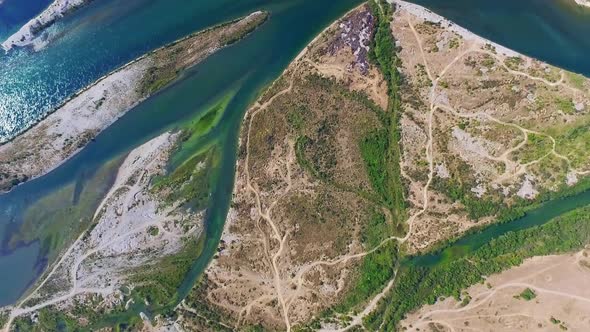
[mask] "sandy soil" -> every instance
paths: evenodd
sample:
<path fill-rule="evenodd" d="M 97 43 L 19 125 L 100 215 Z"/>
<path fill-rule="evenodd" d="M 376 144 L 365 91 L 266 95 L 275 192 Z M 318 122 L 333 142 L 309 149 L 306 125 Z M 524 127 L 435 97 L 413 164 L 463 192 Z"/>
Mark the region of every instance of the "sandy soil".
<path fill-rule="evenodd" d="M 422 210 L 425 198 L 430 201 L 428 209 L 414 220 L 409 241 L 410 251 L 423 251 L 435 242 L 453 237 L 476 225 L 493 221 L 493 214 L 474 220 L 466 213 L 467 207 L 449 198 L 443 185 L 453 180 L 468 186 L 464 190 L 475 199 L 493 199 L 509 205 L 521 198 L 532 200 L 541 192 L 575 184 L 590 169 L 586 157 L 575 159 L 571 149 L 581 143 L 567 142 L 567 132 L 588 122 L 590 99 L 587 79 L 524 56 L 481 38 L 420 6 L 401 1 L 394 1 L 398 6 L 392 24 L 392 32 L 401 48 L 402 72 L 406 78 L 402 97 L 405 102 L 402 121 L 403 175 L 410 182 L 408 198 L 414 211 Z M 437 168 L 433 179 L 426 176 L 433 168 Z M 570 77 L 580 80 L 575 85 Z M 571 109 L 564 111 L 564 102 Z M 425 184 L 428 195 L 424 196 Z"/>
<path fill-rule="evenodd" d="M 27 180 L 47 173 L 75 154 L 94 138 L 100 132 L 137 104 L 141 100 L 141 96 L 137 88 L 140 81 L 151 64 L 150 58 L 144 58 L 106 77 L 94 85 L 78 94 L 41 122 L 9 142 L 0 146 L 0 172 L 4 173 L 4 177 L 0 179 L 1 189 L 10 190 L 14 182 L 23 182 Z"/>
<path fill-rule="evenodd" d="M 362 90 L 376 103 L 385 106 L 387 102 L 386 88 L 379 73 L 366 62 L 366 54 L 359 56 L 367 46 L 373 19 L 366 9 L 357 9 L 327 29 L 289 66 L 285 72 L 249 111 L 244 121 L 232 206 L 224 230 L 218 256 L 206 271 L 207 289 L 201 300 L 213 309 L 230 317 L 228 324 L 237 328 L 249 325 L 262 324 L 266 329 L 287 330 L 299 323 L 303 323 L 343 296 L 353 277 L 354 264 L 363 256 L 358 233 L 361 210 L 366 208 L 366 203 L 351 193 L 339 193 L 330 200 L 320 195 L 336 195 L 330 188 L 305 172 L 297 162 L 295 142 L 299 134 L 280 120 L 289 109 L 302 109 L 305 105 L 321 119 L 328 112 L 337 116 L 340 108 L 334 109 L 332 100 L 320 107 L 316 104 L 334 97 L 331 90 L 321 91 L 322 87 L 305 83 L 313 75 L 334 79 L 346 90 Z M 338 180 L 366 186 L 368 182 L 357 149 L 359 139 L 351 128 L 370 130 L 378 121 L 371 110 L 352 103 L 359 113 L 342 109 L 342 119 L 329 121 L 338 124 L 339 135 L 335 135 L 338 165 L 334 175 Z M 181 325 L 188 330 L 199 330 L 190 319 L 190 308 L 179 308 L 179 313 L 185 317 Z M 319 222 L 324 211 L 316 210 L 314 200 L 323 202 L 327 209 L 325 222 Z M 349 221 L 332 217 L 333 210 L 352 214 Z M 264 134 L 277 130 L 271 136 L 275 143 L 266 151 Z M 359 121 L 367 122 L 361 129 L 358 125 Z"/>
<path fill-rule="evenodd" d="M 438 302 L 434 305 L 427 306 L 412 314 L 400 325 L 408 331 L 454 331 L 458 332 L 477 331 L 588 331 L 590 327 L 590 260 L 587 250 L 574 254 L 531 258 L 518 267 L 488 278 L 484 284 L 470 287 L 463 296 L 469 295 L 472 299 L 467 305 L 463 306 L 456 300 L 451 298 Z M 518 296 L 528 288 L 537 295 L 529 301 Z"/>
<path fill-rule="evenodd" d="M 240 20 L 194 34 L 145 55 L 102 78 L 89 87 L 76 94 L 43 120 L 12 140 L 0 146 L 0 192 L 9 190 L 16 185 L 47 173 L 74 155 L 95 138 L 98 134 L 139 103 L 177 77 L 181 71 L 196 64 L 231 41 L 233 36 L 240 36 L 247 31 L 251 25 L 263 23 L 267 13 L 256 12 Z"/>

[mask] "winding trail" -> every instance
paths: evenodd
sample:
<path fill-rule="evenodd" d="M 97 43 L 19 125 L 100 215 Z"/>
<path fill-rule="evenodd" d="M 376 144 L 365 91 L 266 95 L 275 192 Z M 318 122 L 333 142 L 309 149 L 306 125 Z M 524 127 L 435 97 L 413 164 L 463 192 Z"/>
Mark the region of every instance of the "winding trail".
<path fill-rule="evenodd" d="M 252 123 L 258 113 L 267 109 L 273 102 L 277 98 L 292 91 L 294 83 L 294 79 L 299 67 L 297 65 L 293 70 L 289 82 L 289 86 L 276 94 L 263 104 L 256 102 L 254 106 L 250 109 L 253 112 L 249 122 L 246 143 L 246 152 L 244 164 L 244 169 L 246 180 L 247 190 L 254 194 L 259 217 L 266 221 L 271 228 L 275 239 L 279 241 L 279 248 L 272 256 L 271 262 L 274 278 L 274 284 L 277 297 L 282 309 L 284 321 L 288 332 L 291 332 L 291 325 L 288 314 L 288 307 L 283 295 L 281 284 L 281 278 L 278 266 L 278 261 L 284 248 L 285 243 L 288 236 L 287 231 L 283 236 L 271 217 L 271 211 L 281 198 L 285 196 L 290 191 L 292 186 L 290 165 L 293 161 L 294 157 L 294 146 L 292 142 L 289 143 L 289 157 L 286 163 L 287 169 L 287 186 L 284 192 L 264 211 L 261 202 L 259 190 L 254 187 L 250 174 L 249 167 L 250 147 Z M 266 252 L 267 256 L 271 256 L 269 247 L 265 245 Z M 266 234 L 259 229 L 266 238 Z"/>

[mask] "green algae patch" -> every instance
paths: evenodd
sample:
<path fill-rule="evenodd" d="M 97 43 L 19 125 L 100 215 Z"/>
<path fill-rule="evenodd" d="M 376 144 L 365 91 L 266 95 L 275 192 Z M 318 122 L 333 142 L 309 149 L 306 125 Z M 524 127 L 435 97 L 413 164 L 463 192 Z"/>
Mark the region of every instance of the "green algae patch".
<path fill-rule="evenodd" d="M 202 149 L 204 143 L 204 137 L 212 132 L 219 124 L 236 93 L 236 89 L 230 89 L 222 97 L 216 100 L 210 105 L 206 106 L 203 111 L 198 112 L 196 116 L 179 125 L 180 134 L 176 148 L 170 158 L 169 164 L 171 168 L 177 167 L 184 162 L 188 160 Z"/>

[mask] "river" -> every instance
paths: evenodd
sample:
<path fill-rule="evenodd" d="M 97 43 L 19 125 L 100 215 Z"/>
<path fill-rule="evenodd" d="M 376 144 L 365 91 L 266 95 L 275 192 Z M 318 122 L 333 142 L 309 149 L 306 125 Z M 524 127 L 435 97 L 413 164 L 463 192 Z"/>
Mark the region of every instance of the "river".
<path fill-rule="evenodd" d="M 181 80 L 139 105 L 100 135 L 79 154 L 59 168 L 44 177 L 31 181 L 0 197 L 0 238 L 6 239 L 22 222 L 26 209 L 72 183 L 83 188 L 102 165 L 122 155 L 149 139 L 204 110 L 205 106 L 229 91 L 236 91 L 220 124 L 211 133 L 222 149 L 219 172 L 206 219 L 206 236 L 204 250 L 179 290 L 181 296 L 185 295 L 215 253 L 229 206 L 233 184 L 238 132 L 245 110 L 262 88 L 274 80 L 303 47 L 324 27 L 360 2 L 356 0 L 209 0 L 193 1 L 171 0 L 100 0 L 62 21 L 55 27 L 61 37 L 37 54 L 22 49 L 0 57 L 0 137 L 9 137 L 53 108 L 69 95 L 122 64 L 148 51 L 197 30 L 262 9 L 270 11 L 271 16 L 268 22 L 253 34 L 236 44 L 217 53 L 185 74 Z M 590 53 L 590 40 L 583 37 L 590 34 L 590 12 L 556 0 L 501 0 L 491 3 L 486 0 L 422 0 L 417 2 L 490 39 L 524 53 L 590 76 L 590 58 L 581 56 Z M 4 240 L 0 263 L 0 305 L 13 303 L 38 276 L 45 264 L 39 241 L 19 246 L 15 251 L 9 248 Z M 561 213 L 576 206 L 590 203 L 590 194 L 585 193 L 555 203 Z M 79 200 L 66 197 L 60 203 L 66 207 L 78 204 Z M 537 223 L 545 219 L 531 213 L 527 217 Z M 0 34 L 15 30 L 16 24 L 7 25 Z M 485 241 L 503 232 L 492 231 Z M 519 220 L 502 227 L 517 226 Z"/>

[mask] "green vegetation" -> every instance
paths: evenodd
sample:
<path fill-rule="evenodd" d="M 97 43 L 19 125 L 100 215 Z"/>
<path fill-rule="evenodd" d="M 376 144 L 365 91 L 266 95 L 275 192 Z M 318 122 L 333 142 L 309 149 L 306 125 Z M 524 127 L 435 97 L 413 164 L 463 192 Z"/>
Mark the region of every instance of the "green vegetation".
<path fill-rule="evenodd" d="M 467 295 L 463 297 L 461 302 L 460 305 L 461 307 L 465 307 L 466 306 L 471 302 L 472 298 L 470 295 Z"/>
<path fill-rule="evenodd" d="M 569 81 L 574 87 L 578 89 L 583 90 L 585 86 L 585 82 L 588 80 L 582 75 L 570 72 L 566 72 L 566 76 L 569 80 Z"/>
<path fill-rule="evenodd" d="M 369 54 L 370 59 L 377 64 L 388 85 L 388 93 L 389 99 L 388 108 L 382 121 L 383 128 L 371 134 L 360 142 L 361 153 L 366 164 L 368 173 L 374 188 L 380 195 L 385 205 L 391 210 L 394 222 L 400 223 L 406 219 L 406 205 L 400 167 L 402 149 L 400 145 L 401 138 L 400 123 L 402 108 L 400 93 L 402 78 L 398 70 L 400 63 L 395 46 L 395 40 L 391 32 L 390 23 L 393 7 L 384 0 L 378 0 L 381 2 L 369 1 L 370 6 L 376 20 L 375 35 Z"/>
<path fill-rule="evenodd" d="M 144 78 L 142 79 L 141 94 L 144 96 L 149 96 L 162 89 L 173 81 L 178 77 L 178 73 L 174 72 L 162 72 L 161 68 L 155 67 L 150 67 L 145 74 Z"/>
<path fill-rule="evenodd" d="M 377 65 L 388 84 L 389 106 L 385 112 L 363 95 L 356 92 L 342 92 L 347 96 L 361 101 L 379 117 L 381 127 L 371 131 L 359 141 L 359 147 L 366 171 L 373 190 L 377 196 L 357 190 L 352 190 L 376 204 L 366 213 L 370 216 L 367 223 L 363 225 L 361 232 L 363 244 L 368 249 L 377 247 L 394 232 L 403 231 L 402 223 L 405 219 L 405 210 L 404 187 L 401 181 L 400 159 L 401 155 L 399 122 L 401 110 L 399 91 L 401 83 L 401 77 L 397 69 L 399 62 L 396 54 L 395 43 L 389 27 L 389 19 L 391 15 L 391 5 L 382 0 L 379 4 L 371 0 L 370 5 L 373 13 L 377 20 L 375 35 L 369 56 L 372 62 Z M 346 314 L 368 299 L 376 295 L 395 274 L 399 254 L 397 243 L 392 241 L 387 243 L 374 252 L 364 257 L 358 270 L 354 285 L 340 304 L 326 312 L 324 316 L 330 317 L 335 312 Z M 313 144 L 316 150 L 318 141 L 312 142 L 307 136 L 300 136 L 296 144 L 296 155 L 301 166 L 316 177 L 327 179 L 330 175 L 317 170 L 318 161 L 305 159 L 306 147 Z M 381 208 L 386 208 L 391 215 L 394 225 L 388 222 Z M 299 123 L 297 115 L 289 115 L 289 122 L 293 124 Z M 340 315 L 339 321 L 345 320 L 346 315 Z M 331 83 L 317 79 L 322 85 Z M 329 151 L 324 151 L 323 156 L 329 155 Z M 397 224 L 397 229 L 391 228 Z M 314 328 L 312 323 L 309 328 Z"/>
<path fill-rule="evenodd" d="M 387 129 L 380 129 L 375 131 L 360 141 L 360 147 L 362 156 L 366 164 L 367 173 L 375 191 L 380 195 L 386 206 L 392 208 L 394 204 L 393 199 L 390 194 L 392 182 L 390 179 L 391 174 L 387 172 L 388 164 L 387 152 L 390 148 L 390 143 L 389 134 Z"/>
<path fill-rule="evenodd" d="M 590 207 L 583 207 L 565 214 L 543 225 L 515 232 L 510 232 L 493 240 L 477 249 L 453 260 L 449 260 L 433 266 L 414 266 L 411 259 L 402 264 L 398 274 L 395 286 L 389 296 L 380 303 L 376 311 L 367 317 L 364 322 L 368 330 L 378 330 L 395 331 L 399 322 L 404 318 L 407 313 L 426 304 L 433 304 L 440 296 L 453 296 L 459 299 L 461 290 L 480 282 L 484 282 L 484 276 L 500 272 L 522 263 L 524 259 L 535 256 L 564 253 L 582 249 L 590 240 Z"/>
<path fill-rule="evenodd" d="M 157 236 L 159 233 L 159 228 L 154 226 L 150 226 L 148 229 L 148 234 L 151 236 Z"/>
<path fill-rule="evenodd" d="M 518 70 L 520 67 L 524 62 L 524 61 L 521 57 L 515 56 L 511 57 L 506 58 L 504 62 L 507 67 L 513 70 Z"/>
<path fill-rule="evenodd" d="M 248 35 L 256 29 L 261 25 L 267 20 L 269 16 L 269 12 L 264 12 L 261 14 L 256 16 L 256 19 L 250 21 L 245 25 L 236 31 L 230 34 L 223 34 L 220 40 L 220 44 L 226 46 L 234 43 L 242 39 Z"/>
<path fill-rule="evenodd" d="M 0 312 L 0 328 L 2 328 L 7 322 L 9 318 L 8 312 Z"/>
<path fill-rule="evenodd" d="M 432 187 L 433 189 L 446 195 L 452 201 L 460 201 L 464 206 L 470 219 L 476 221 L 483 217 L 496 215 L 508 208 L 507 207 L 500 197 L 490 196 L 492 197 L 477 197 L 471 190 L 473 184 L 469 182 L 464 182 L 458 177 L 454 177 L 447 179 L 437 178 L 433 178 Z"/>
<path fill-rule="evenodd" d="M 396 54 L 395 40 L 391 32 L 390 23 L 393 9 L 390 4 L 383 0 L 369 1 L 369 5 L 376 20 L 374 37 L 370 49 L 369 56 L 374 63 L 377 63 L 385 79 L 388 83 L 390 90 L 398 89 L 399 85 L 395 86 L 396 83 L 400 83 L 400 74 L 396 68 L 399 63 L 399 59 Z"/>
<path fill-rule="evenodd" d="M 314 134 L 315 140 L 302 133 L 303 127 L 308 126 L 311 113 L 306 107 L 299 107 L 287 113 L 286 122 L 297 125 L 291 127 L 299 135 L 296 141 L 295 148 L 297 162 L 306 172 L 315 178 L 341 190 L 353 193 L 378 206 L 384 205 L 382 198 L 374 193 L 360 188 L 337 182 L 333 178 L 333 174 L 336 167 L 335 142 L 337 118 L 333 117 L 323 120 L 318 124 Z M 359 103 L 376 114 L 380 122 L 387 121 L 386 113 L 363 93 L 351 91 L 335 81 L 318 75 L 310 75 L 305 78 L 311 86 L 329 90 L 331 95 Z"/>
<path fill-rule="evenodd" d="M 458 48 L 460 45 L 460 39 L 455 37 L 449 41 L 449 48 L 454 49 Z"/>
<path fill-rule="evenodd" d="M 217 148 L 213 146 L 198 152 L 192 157 L 167 175 L 156 179 L 153 189 L 164 193 L 165 197 L 164 203 L 169 204 L 178 203 L 189 206 L 196 211 L 204 209 L 207 205 L 209 200 L 209 193 L 214 183 L 216 171 L 220 156 Z"/>
<path fill-rule="evenodd" d="M 219 123 L 236 92 L 231 90 L 210 105 L 204 108 L 204 112 L 198 112 L 196 116 L 184 123 L 179 128 L 181 132 L 179 139 L 178 147 L 170 158 L 169 164 L 174 169 L 184 162 L 188 160 L 202 149 L 203 141 L 203 137 L 210 133 Z"/>
<path fill-rule="evenodd" d="M 484 45 L 484 49 L 491 52 L 495 54 L 497 53 L 496 47 L 489 43 L 487 43 Z"/>
<path fill-rule="evenodd" d="M 192 239 L 187 239 L 182 250 L 178 253 L 165 257 L 157 262 L 157 270 L 151 266 L 141 267 L 131 274 L 130 281 L 138 286 L 132 290 L 133 298 L 138 298 L 139 302 L 143 302 L 143 298 L 147 300 L 151 308 L 155 308 L 164 307 L 176 301 L 176 291 L 190 269 L 194 260 L 201 254 L 203 243 L 203 238 L 198 240 Z"/>
<path fill-rule="evenodd" d="M 234 90 L 230 91 L 192 119 L 181 125 L 177 146 L 169 160 L 169 170 L 167 175 L 155 178 L 153 190 L 163 192 L 165 197 L 164 204 L 180 203 L 189 206 L 194 210 L 201 210 L 207 206 L 211 189 L 215 179 L 216 171 L 220 157 L 220 153 L 215 141 L 205 141 L 202 139 L 218 125 L 227 107 L 235 94 Z"/>
<path fill-rule="evenodd" d="M 139 88 L 140 95 L 145 97 L 153 94 L 164 88 L 174 81 L 181 75 L 182 71 L 199 62 L 199 59 L 207 55 L 203 50 L 194 50 L 194 41 L 190 40 L 208 33 L 213 35 L 204 38 L 218 38 L 218 46 L 228 46 L 242 39 L 252 32 L 261 25 L 268 19 L 269 14 L 265 12 L 248 21 L 242 26 L 237 25 L 242 18 L 213 27 L 193 34 L 169 44 L 162 48 L 148 54 L 153 60 L 155 64 L 149 68 L 141 80 Z M 182 60 L 188 58 L 191 52 L 202 53 L 202 56 L 196 56 L 193 62 L 186 62 Z M 229 31 L 222 31 L 225 29 Z"/>
<path fill-rule="evenodd" d="M 586 123 L 566 130 L 561 134 L 555 137 L 556 141 L 556 151 L 567 156 L 571 161 L 573 167 L 582 168 L 588 164 L 588 154 L 590 150 L 590 124 Z"/>
<path fill-rule="evenodd" d="M 290 111 L 287 115 L 287 121 L 290 127 L 294 129 L 297 132 L 302 132 L 300 131 L 304 128 L 305 122 L 305 118 L 309 116 L 310 112 L 308 108 L 305 106 L 300 106 L 295 109 Z"/>
<path fill-rule="evenodd" d="M 556 98 L 555 102 L 557 106 L 557 108 L 566 114 L 573 114 L 576 112 L 574 103 L 572 99 L 570 98 Z"/>
<path fill-rule="evenodd" d="M 310 75 L 305 78 L 313 86 L 329 92 L 331 98 L 353 101 L 361 104 L 377 116 L 376 128 L 363 132 L 358 141 L 360 153 L 371 189 L 359 188 L 345 184 L 337 183 L 333 171 L 336 167 L 335 142 L 331 141 L 336 137 L 338 118 L 328 116 L 323 121 L 319 121 L 316 132 L 309 132 L 310 111 L 304 107 L 297 107 L 286 112 L 286 120 L 290 128 L 295 130 L 298 135 L 295 146 L 296 157 L 299 165 L 310 175 L 341 190 L 354 193 L 372 203 L 366 210 L 367 222 L 362 224 L 361 234 L 363 246 L 369 250 L 377 247 L 385 240 L 396 233 L 403 233 L 403 223 L 405 219 L 405 210 L 404 187 L 401 181 L 400 160 L 401 154 L 399 124 L 401 104 L 398 90 L 401 84 L 401 77 L 397 69 L 399 62 L 395 52 L 395 42 L 389 28 L 389 18 L 391 14 L 391 6 L 383 0 L 380 4 L 370 2 L 374 14 L 378 19 L 374 42 L 371 48 L 370 60 L 377 65 L 388 82 L 389 106 L 386 112 L 363 93 L 351 91 L 346 87 L 333 80 L 316 75 Z M 399 252 L 397 243 L 391 241 L 364 257 L 355 275 L 355 280 L 341 302 L 323 313 L 321 320 L 330 320 L 337 316 L 339 321 L 346 321 L 348 313 L 378 293 L 393 278 L 397 265 Z M 298 330 L 305 331 L 317 329 L 319 321 L 317 320 Z"/>
<path fill-rule="evenodd" d="M 37 332 L 54 331 L 82 331 L 82 327 L 78 324 L 77 320 L 66 314 L 62 311 L 52 307 L 50 308 L 44 308 L 39 310 L 37 319 L 34 323 L 30 317 L 25 316 L 15 319 L 11 328 L 17 331 Z"/>
<path fill-rule="evenodd" d="M 482 65 L 487 68 L 490 69 L 495 65 L 495 58 L 487 54 L 484 54 L 483 56 Z"/>
<path fill-rule="evenodd" d="M 537 296 L 535 292 L 529 288 L 524 289 L 519 295 L 515 296 L 515 298 L 518 298 L 523 299 L 527 301 L 529 301 L 533 299 Z"/>
<path fill-rule="evenodd" d="M 398 259 L 398 249 L 396 241 L 390 241 L 374 252 L 366 256 L 363 260 L 358 270 L 358 276 L 356 276 L 354 288 L 346 295 L 344 299 L 334 310 L 341 313 L 348 313 L 351 309 L 355 309 L 357 305 L 378 294 L 385 285 L 394 277 L 396 266 Z"/>
<path fill-rule="evenodd" d="M 516 160 L 522 164 L 526 164 L 531 162 L 542 158 L 551 152 L 553 145 L 552 141 L 548 136 L 529 133 L 528 136 L 528 140 L 523 148 L 519 150 L 513 154 L 512 159 Z"/>

